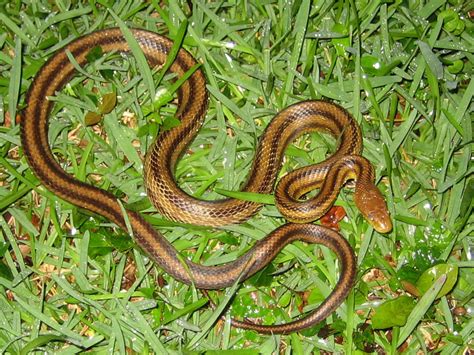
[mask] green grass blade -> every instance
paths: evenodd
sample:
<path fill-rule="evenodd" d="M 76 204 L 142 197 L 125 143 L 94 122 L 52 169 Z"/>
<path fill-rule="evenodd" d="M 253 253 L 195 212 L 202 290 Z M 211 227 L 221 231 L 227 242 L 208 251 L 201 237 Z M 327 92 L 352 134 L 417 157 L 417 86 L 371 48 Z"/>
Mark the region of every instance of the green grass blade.
<path fill-rule="evenodd" d="M 286 106 L 287 102 L 287 97 L 293 93 L 293 86 L 296 69 L 297 65 L 299 61 L 303 46 L 305 38 L 309 12 L 310 8 L 310 0 L 303 0 L 300 5 L 298 12 L 296 16 L 293 30 L 294 38 L 294 44 L 292 50 L 288 68 L 289 72 L 284 85 L 284 95 L 282 101 L 282 107 Z"/>
<path fill-rule="evenodd" d="M 422 319 L 431 305 L 434 301 L 439 292 L 446 281 L 446 277 L 447 276 L 443 275 L 434 283 L 430 290 L 425 293 L 421 299 L 420 299 L 408 318 L 407 324 L 401 328 L 397 344 L 397 348 L 407 339 L 414 330 L 417 325 Z"/>
<path fill-rule="evenodd" d="M 145 56 L 138 43 L 131 31 L 123 21 L 111 10 L 109 10 L 110 13 L 116 21 L 124 36 L 136 61 L 141 74 L 148 91 L 150 97 L 153 102 L 155 95 L 155 86 L 151 70 L 149 66 Z"/>
<path fill-rule="evenodd" d="M 22 45 L 20 37 L 15 37 L 15 53 L 11 70 L 11 74 L 10 79 L 8 96 L 9 98 L 8 105 L 9 103 L 9 112 L 11 120 L 14 123 L 16 120 L 17 104 L 19 100 L 20 85 L 21 81 L 22 73 Z"/>

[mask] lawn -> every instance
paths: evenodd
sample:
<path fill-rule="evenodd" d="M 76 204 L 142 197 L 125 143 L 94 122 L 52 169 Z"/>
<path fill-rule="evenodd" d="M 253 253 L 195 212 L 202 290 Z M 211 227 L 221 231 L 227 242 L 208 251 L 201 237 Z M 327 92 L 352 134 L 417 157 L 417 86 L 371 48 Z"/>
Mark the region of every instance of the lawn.
<path fill-rule="evenodd" d="M 473 215 L 472 113 L 474 89 L 472 65 L 474 61 L 473 3 L 458 1 L 313 1 L 305 0 L 133 2 L 129 1 L 0 1 L 0 353 L 195 353 L 282 354 L 337 353 L 421 353 L 466 354 L 474 351 L 472 311 L 474 306 Z M 259 240 L 285 222 L 269 195 L 251 196 L 235 193 L 246 180 L 258 138 L 274 115 L 292 103 L 310 99 L 331 100 L 346 108 L 360 124 L 364 139 L 363 155 L 375 165 L 377 185 L 386 198 L 394 226 L 389 234 L 379 234 L 362 218 L 353 201 L 354 189 L 345 187 L 336 202 L 347 214 L 337 225 L 357 255 L 358 273 L 354 289 L 340 308 L 320 324 L 296 334 L 267 336 L 230 327 L 231 317 L 267 324 L 284 323 L 312 310 L 326 298 L 339 277 L 337 257 L 324 247 L 297 242 L 286 247 L 268 267 L 242 284 L 206 293 L 172 279 L 135 246 L 132 236 L 105 219 L 62 200 L 44 188 L 28 167 L 20 142 L 20 112 L 25 106 L 25 94 L 37 71 L 52 54 L 77 37 L 100 29 L 119 26 L 146 29 L 171 37 L 194 55 L 206 76 L 210 99 L 205 124 L 176 167 L 175 178 L 186 192 L 209 201 L 229 195 L 260 200 L 265 206 L 247 222 L 215 229 L 172 222 L 158 215 L 146 196 L 143 181 L 143 159 L 157 132 L 176 126 L 173 76 L 143 67 L 138 56 L 104 55 L 96 48 L 90 52 L 90 63 L 53 98 L 55 103 L 50 126 L 50 141 L 60 165 L 80 180 L 114 193 L 128 209 L 138 211 L 187 258 L 211 266 L 234 260 Z M 325 134 L 311 133 L 299 137 L 287 149 L 280 175 L 322 160 L 333 152 L 338 142 Z"/>

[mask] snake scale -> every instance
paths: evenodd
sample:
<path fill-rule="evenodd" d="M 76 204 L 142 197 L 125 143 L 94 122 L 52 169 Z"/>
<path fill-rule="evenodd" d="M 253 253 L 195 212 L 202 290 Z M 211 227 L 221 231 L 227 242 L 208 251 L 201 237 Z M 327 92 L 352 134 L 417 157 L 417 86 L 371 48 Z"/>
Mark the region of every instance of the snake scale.
<path fill-rule="evenodd" d="M 276 205 L 288 221 L 292 222 L 278 228 L 256 244 L 238 259 L 223 265 L 205 266 L 181 258 L 175 248 L 137 212 L 127 210 L 126 214 L 136 242 L 158 265 L 175 279 L 202 289 L 221 289 L 246 279 L 270 263 L 284 246 L 296 240 L 324 245 L 334 251 L 340 261 L 341 275 L 333 291 L 321 305 L 309 314 L 286 324 L 264 325 L 234 320 L 235 326 L 265 333 L 288 333 L 306 328 L 324 319 L 342 303 L 353 285 L 356 273 L 356 262 L 352 248 L 340 234 L 309 222 L 316 220 L 330 208 L 346 180 L 356 180 L 354 200 L 364 217 L 380 232 L 388 232 L 392 226 L 383 197 L 374 184 L 374 172 L 370 163 L 361 156 L 362 142 L 360 129 L 350 114 L 338 105 L 325 101 L 304 101 L 288 107 L 277 114 L 268 126 L 260 139 L 247 182 L 240 190 L 266 194 L 275 190 Z M 129 45 L 118 27 L 91 33 L 75 40 L 49 58 L 36 75 L 26 97 L 26 107 L 21 113 L 21 136 L 24 153 L 31 168 L 44 186 L 66 201 L 101 215 L 127 231 L 127 225 L 121 205 L 115 196 L 108 192 L 78 180 L 66 172 L 54 158 L 48 138 L 48 122 L 54 103 L 47 99 L 63 88 L 77 70 L 67 57 L 68 51 L 80 66 L 87 65 L 87 54 L 95 47 L 100 46 L 103 52 L 130 52 Z M 181 121 L 177 127 L 161 133 L 147 153 L 145 161 L 145 184 L 149 198 L 161 214 L 172 220 L 215 227 L 244 221 L 256 213 L 261 204 L 229 198 L 215 201 L 203 201 L 188 195 L 177 184 L 173 176 L 176 163 L 200 129 L 207 109 L 208 99 L 204 74 L 199 68 L 186 80 L 177 93 L 179 105 L 176 117 Z M 276 179 L 286 147 L 300 134 L 319 130 L 333 135 L 340 143 L 335 153 L 323 162 L 296 170 L 286 175 L 276 184 Z M 167 38 L 149 31 L 134 29 L 133 33 L 151 67 L 162 65 L 166 60 L 173 43 Z M 195 59 L 182 48 L 169 70 L 180 77 L 195 65 Z M 318 187 L 320 191 L 315 197 L 301 201 L 302 196 Z"/>

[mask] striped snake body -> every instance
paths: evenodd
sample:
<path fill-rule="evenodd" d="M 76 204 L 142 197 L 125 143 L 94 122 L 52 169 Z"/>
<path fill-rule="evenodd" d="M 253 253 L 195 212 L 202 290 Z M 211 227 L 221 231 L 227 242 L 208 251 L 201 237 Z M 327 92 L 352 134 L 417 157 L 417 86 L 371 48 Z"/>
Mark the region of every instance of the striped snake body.
<path fill-rule="evenodd" d="M 327 132 L 339 139 L 340 143 L 336 152 L 328 159 L 320 164 L 296 170 L 282 178 L 275 189 L 277 206 L 291 222 L 310 222 L 324 214 L 334 201 L 342 185 L 349 179 L 356 179 L 355 201 L 362 213 L 377 230 L 384 233 L 392 229 L 384 200 L 373 183 L 374 175 L 372 166 L 361 156 L 362 140 L 358 125 L 346 111 L 337 105 L 323 101 L 307 101 L 290 106 L 278 114 L 269 125 L 261 138 L 247 183 L 242 190 L 259 193 L 272 193 L 286 146 L 300 134 L 317 130 Z M 356 264 L 352 249 L 345 239 L 335 232 L 313 224 L 286 224 L 259 241 L 246 253 L 236 260 L 223 265 L 205 266 L 183 259 L 169 242 L 136 212 L 127 210 L 126 214 L 136 242 L 159 266 L 176 279 L 203 289 L 220 289 L 246 279 L 267 265 L 285 245 L 296 240 L 325 245 L 336 253 L 341 263 L 341 275 L 335 288 L 326 300 L 310 314 L 290 323 L 268 326 L 236 321 L 233 325 L 265 333 L 288 333 L 306 328 L 322 320 L 334 311 L 343 301 L 352 287 L 355 278 Z M 80 66 L 87 64 L 86 56 L 93 47 L 100 46 L 103 52 L 130 52 L 129 47 L 120 30 L 113 28 L 91 33 L 72 42 L 52 56 L 37 74 L 28 92 L 21 122 L 21 134 L 24 153 L 32 170 L 46 187 L 60 197 L 78 206 L 100 214 L 127 231 L 127 225 L 121 205 L 111 193 L 79 181 L 64 171 L 53 156 L 48 140 L 48 120 L 54 104 L 46 98 L 55 95 L 73 76 L 75 69 L 67 57 L 68 50 Z M 245 221 L 261 207 L 258 203 L 231 199 L 204 201 L 191 197 L 178 187 L 173 176 L 176 163 L 203 123 L 208 100 L 204 75 L 201 70 L 196 70 L 178 91 L 179 106 L 177 116 L 181 122 L 179 126 L 161 134 L 148 152 L 145 161 L 145 179 L 148 196 L 161 214 L 175 221 L 212 226 L 218 226 Z M 141 29 L 132 31 L 151 67 L 155 67 L 165 62 L 172 45 L 170 39 Z M 180 77 L 195 65 L 195 59 L 182 48 L 170 69 Z M 316 188 L 322 189 L 317 196 L 303 202 L 299 201 L 302 195 Z"/>

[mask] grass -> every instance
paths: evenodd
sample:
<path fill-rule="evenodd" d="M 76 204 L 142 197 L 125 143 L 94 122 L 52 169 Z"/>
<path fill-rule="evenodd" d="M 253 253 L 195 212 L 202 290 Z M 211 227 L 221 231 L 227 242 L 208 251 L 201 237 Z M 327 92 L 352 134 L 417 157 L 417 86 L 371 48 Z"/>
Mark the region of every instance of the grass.
<path fill-rule="evenodd" d="M 26 1 L 0 2 L 0 166 L 0 353 L 56 352 L 179 353 L 238 351 L 244 354 L 271 353 L 467 353 L 473 350 L 472 296 L 474 281 L 472 256 L 472 204 L 474 189 L 472 158 L 473 37 L 472 6 L 463 1 L 381 2 L 242 1 L 137 3 L 126 1 Z M 230 328 L 229 317 L 252 317 L 269 324 L 285 322 L 315 307 L 329 292 L 339 274 L 336 259 L 327 249 L 301 243 L 288 246 L 267 269 L 238 287 L 208 293 L 218 310 L 213 310 L 201 292 L 171 279 L 134 247 L 131 237 L 105 220 L 62 201 L 43 188 L 29 170 L 21 149 L 17 114 L 24 106 L 25 92 L 38 69 L 51 54 L 79 35 L 118 24 L 149 29 L 178 40 L 202 63 L 211 97 L 206 123 L 177 167 L 176 176 L 184 190 L 206 199 L 218 198 L 229 191 L 236 191 L 246 177 L 258 137 L 276 112 L 298 100 L 323 98 L 336 101 L 352 112 L 364 131 L 364 155 L 375 165 L 380 189 L 386 195 L 395 228 L 388 236 L 375 233 L 355 209 L 350 188 L 343 191 L 336 204 L 344 207 L 348 216 L 338 225 L 354 247 L 360 264 L 357 285 L 343 306 L 323 323 L 296 335 L 266 336 Z M 260 213 L 246 223 L 216 230 L 167 222 L 156 214 L 144 195 L 141 162 L 154 134 L 163 126 L 173 126 L 174 105 L 150 101 L 150 92 L 169 93 L 174 84 L 162 73 L 143 69 L 139 59 L 97 55 L 95 60 L 58 95 L 49 135 L 58 159 L 75 177 L 116 193 L 131 208 L 142 212 L 186 257 L 212 266 L 234 259 L 283 222 L 268 196 L 256 197 L 267 203 Z M 300 138 L 289 148 L 281 173 L 322 160 L 334 147 L 334 142 L 317 133 Z M 85 129 L 84 116 L 100 107 L 101 98 L 118 98 L 110 113 L 99 112 L 100 124 Z M 218 320 L 227 303 L 232 307 L 223 313 L 226 321 Z"/>

